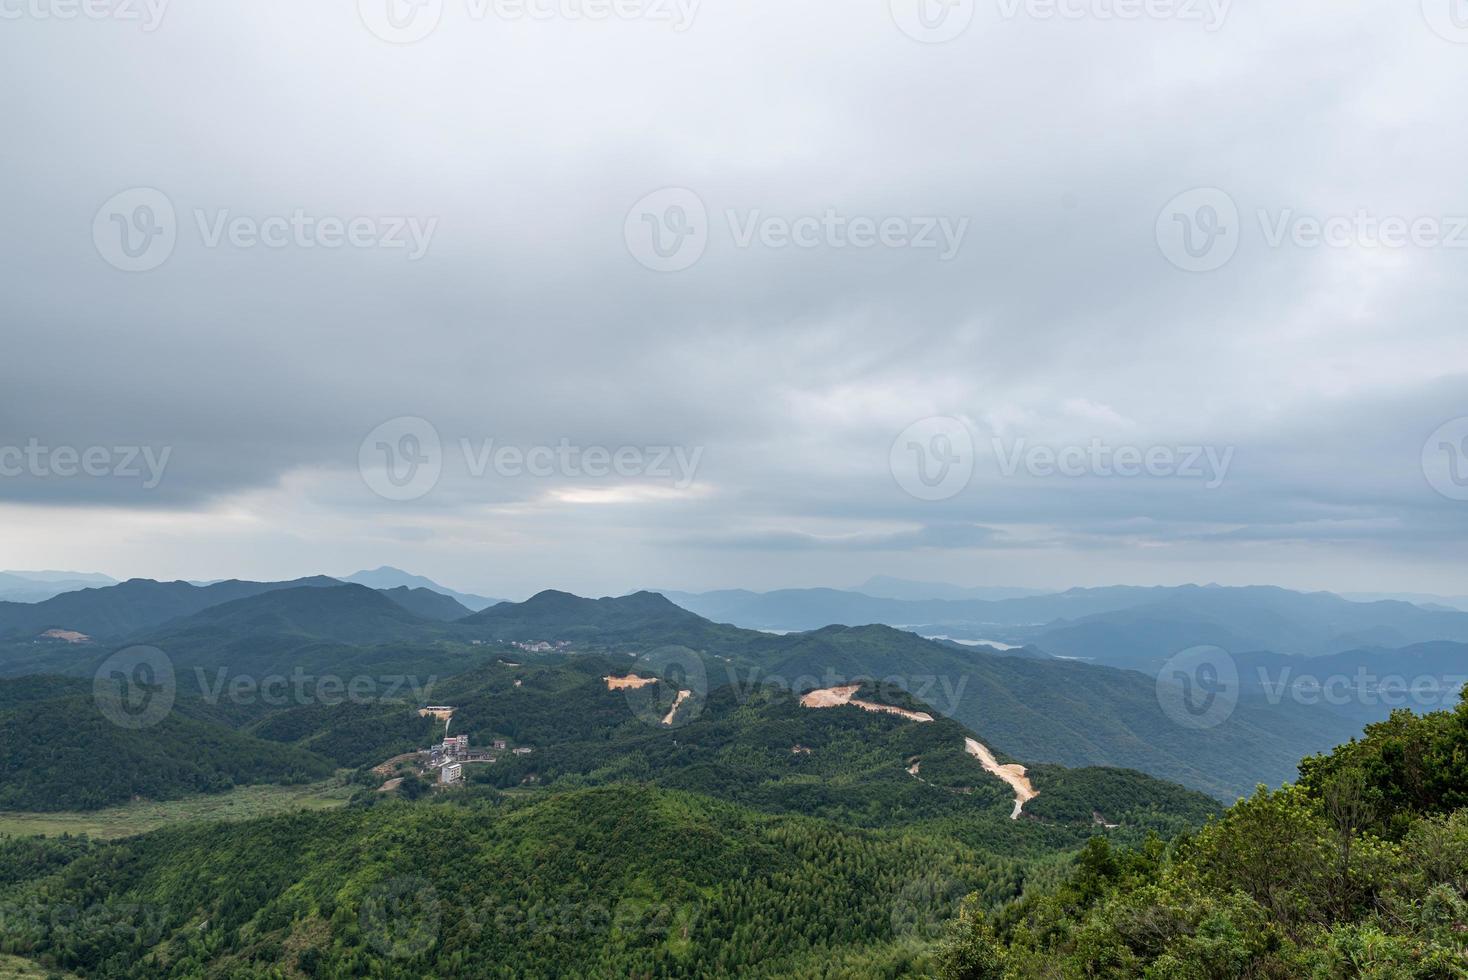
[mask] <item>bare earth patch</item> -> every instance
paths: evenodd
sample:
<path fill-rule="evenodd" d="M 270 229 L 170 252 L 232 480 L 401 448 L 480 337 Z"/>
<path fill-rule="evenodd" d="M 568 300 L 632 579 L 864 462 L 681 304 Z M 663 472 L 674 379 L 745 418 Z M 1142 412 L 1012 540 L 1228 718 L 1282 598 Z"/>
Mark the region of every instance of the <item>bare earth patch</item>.
<path fill-rule="evenodd" d="M 673 704 L 668 712 L 662 719 L 662 724 L 666 726 L 671 726 L 678 710 L 686 700 L 691 696 L 692 692 L 687 690 L 679 690 Z"/>
<path fill-rule="evenodd" d="M 847 685 L 828 689 L 812 690 L 800 698 L 802 706 L 816 709 L 852 705 L 867 711 L 892 714 L 917 722 L 932 722 L 934 717 L 924 712 L 916 712 L 891 706 L 855 699 L 854 694 L 860 689 L 860 685 Z"/>
<path fill-rule="evenodd" d="M 77 631 L 61 629 L 52 629 L 41 634 L 42 638 L 55 639 L 61 640 L 71 644 L 91 642 L 91 637 L 86 634 Z"/>
<path fill-rule="evenodd" d="M 981 743 L 972 738 L 965 738 L 966 751 L 980 761 L 984 769 L 1009 784 L 1015 792 L 1015 802 L 1011 819 L 1018 820 L 1024 804 L 1038 795 L 1026 775 L 1027 771 L 1025 766 L 1016 764 L 1000 765 L 990 750 Z"/>
<path fill-rule="evenodd" d="M 607 684 L 609 690 L 637 689 L 658 683 L 658 678 L 643 678 L 636 675 L 628 675 L 624 677 L 609 676 L 602 678 Z"/>

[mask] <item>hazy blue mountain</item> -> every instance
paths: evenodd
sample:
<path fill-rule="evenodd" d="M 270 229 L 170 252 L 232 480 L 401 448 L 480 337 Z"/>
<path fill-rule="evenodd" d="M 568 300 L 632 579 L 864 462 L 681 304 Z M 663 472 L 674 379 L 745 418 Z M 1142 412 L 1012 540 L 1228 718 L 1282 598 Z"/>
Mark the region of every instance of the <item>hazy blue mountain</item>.
<path fill-rule="evenodd" d="M 1055 594 L 1060 590 L 1051 590 L 1005 587 L 966 587 L 942 583 L 915 581 L 887 576 L 873 576 L 851 591 L 879 598 L 911 600 L 927 600 L 931 599 L 954 600 L 974 599 L 992 601 Z"/>
<path fill-rule="evenodd" d="M 470 614 L 471 610 L 450 596 L 425 588 L 413 589 L 406 586 L 390 589 L 380 589 L 376 590 L 408 610 L 425 619 L 447 622 L 461 618 Z"/>
<path fill-rule="evenodd" d="M 1468 596 L 1446 596 L 1418 593 L 1354 593 L 1340 593 L 1342 597 L 1354 602 L 1398 601 L 1410 603 L 1427 608 L 1448 609 L 1468 611 Z"/>
<path fill-rule="evenodd" d="M 712 620 L 751 629 L 779 632 L 812 630 L 828 624 L 897 626 L 922 635 L 1035 647 L 1053 655 L 1154 672 L 1169 656 L 1192 646 L 1215 645 L 1234 653 L 1263 650 L 1313 656 L 1371 647 L 1393 649 L 1436 640 L 1468 641 L 1468 612 L 1393 601 L 1354 602 L 1330 593 L 1302 593 L 1271 587 L 1187 586 L 1176 587 L 1077 589 L 1063 593 L 999 600 L 889 599 L 832 589 L 781 590 L 767 593 L 731 590 L 699 594 L 671 593 L 668 597 L 684 608 Z"/>
<path fill-rule="evenodd" d="M 1075 589 L 1064 593 L 997 600 L 967 599 L 962 600 L 940 599 L 915 600 L 889 599 L 835 589 L 792 589 L 761 593 L 736 589 L 697 594 L 680 592 L 665 593 L 676 603 L 707 618 L 753 629 L 776 630 L 808 630 L 835 623 L 849 625 L 880 624 L 905 627 L 920 624 L 941 632 L 944 626 L 1002 628 L 996 637 L 973 637 L 1005 640 L 1015 632 L 1056 621 L 1137 607 L 1161 597 L 1167 589 L 1119 587 L 1101 589 Z"/>
<path fill-rule="evenodd" d="M 340 581 L 381 590 L 387 590 L 405 587 L 409 589 L 426 589 L 452 598 L 471 611 L 479 611 L 505 600 L 464 593 L 443 586 L 425 577 L 412 574 L 390 566 L 383 566 L 376 569 L 360 571 L 348 576 L 339 577 Z"/>
<path fill-rule="evenodd" d="M 1247 695 L 1263 697 L 1276 703 L 1326 704 L 1361 727 L 1387 719 L 1393 710 L 1404 707 L 1422 714 L 1453 707 L 1468 678 L 1468 644 L 1446 641 L 1434 641 L 1396 649 L 1359 649 L 1313 658 L 1267 653 L 1234 654 L 1241 688 Z"/>
<path fill-rule="evenodd" d="M 113 578 L 97 573 L 85 573 L 61 571 L 0 571 L 0 601 L 17 602 L 40 602 L 60 594 L 87 588 L 117 584 Z"/>
<path fill-rule="evenodd" d="M 26 570 L 0 570 L 0 581 L 9 578 L 17 578 L 26 581 L 44 583 L 84 583 L 91 586 L 101 586 L 117 584 L 118 580 L 101 573 L 49 570 L 36 571 Z"/>
<path fill-rule="evenodd" d="M 1193 645 L 1217 645 L 1233 653 L 1264 650 L 1293 655 L 1318 656 L 1359 648 L 1397 648 L 1438 640 L 1468 642 L 1468 612 L 1427 609 L 1400 601 L 1352 602 L 1331 593 L 1301 593 L 1270 587 L 1229 588 L 1188 586 L 1166 591 L 1158 600 L 1128 609 L 1092 615 L 1029 632 L 1027 638 L 1049 653 L 1146 670 L 1155 669 L 1171 655 Z"/>

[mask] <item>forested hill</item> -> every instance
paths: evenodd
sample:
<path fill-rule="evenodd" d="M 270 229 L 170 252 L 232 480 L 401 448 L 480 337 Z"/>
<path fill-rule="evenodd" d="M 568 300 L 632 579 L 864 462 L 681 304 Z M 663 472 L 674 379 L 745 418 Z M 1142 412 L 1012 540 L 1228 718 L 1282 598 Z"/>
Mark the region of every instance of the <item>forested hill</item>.
<path fill-rule="evenodd" d="M 852 678 L 895 679 L 934 708 L 986 736 L 1027 762 L 1133 768 L 1231 801 L 1261 782 L 1275 785 L 1291 776 L 1298 757 L 1332 748 L 1358 730 L 1362 721 L 1320 705 L 1270 702 L 1264 695 L 1247 691 L 1230 717 L 1217 727 L 1203 731 L 1178 726 L 1159 706 L 1155 676 L 1058 659 L 1044 659 L 937 643 L 885 626 L 833 627 L 782 637 L 709 622 L 651 592 L 597 601 L 549 591 L 523 603 L 503 603 L 452 622 L 422 618 L 381 593 L 354 585 L 272 589 L 205 609 L 144 632 L 134 639 L 166 650 L 184 684 L 196 686 L 223 670 L 255 677 L 292 673 L 445 678 L 499 657 L 529 660 L 586 652 L 641 655 L 673 647 L 699 659 L 710 685 L 772 681 L 802 689 Z M 43 647 L 29 643 L 0 650 L 0 673 L 15 670 L 89 676 L 109 650 L 101 645 Z M 553 646 L 550 656 L 510 647 L 510 643 Z"/>
<path fill-rule="evenodd" d="M 612 662 L 590 657 L 559 667 L 493 666 L 444 682 L 437 694 L 456 709 L 452 730 L 484 745 L 499 737 L 535 749 L 531 755 L 507 757 L 490 766 L 470 766 L 471 780 L 508 790 L 532 780 L 542 787 L 579 787 L 633 779 L 704 793 L 774 812 L 808 813 L 875 827 L 928 819 L 963 818 L 991 845 L 1002 839 L 1018 849 L 1079 844 L 1092 830 L 1096 811 L 1131 833 L 1152 829 L 1169 833 L 1200 822 L 1219 809 L 1207 796 L 1132 771 L 1034 765 L 982 731 L 973 732 L 895 687 L 865 685 L 852 697 L 922 714 L 924 722 L 852 706 L 813 710 L 783 685 L 721 686 L 681 702 L 671 727 L 663 722 L 674 702 L 673 684 L 658 683 L 642 689 L 609 690 L 605 677 L 623 672 Z M 1009 820 L 1015 794 L 1005 783 L 986 772 L 964 745 L 970 736 L 983 740 L 1001 761 L 1027 764 L 1039 797 L 1027 805 L 1022 829 Z M 316 744 L 306 731 L 301 744 Z"/>
<path fill-rule="evenodd" d="M 89 977 L 437 976 L 866 977 L 1020 980 L 1060 977 L 1452 978 L 1462 976 L 1468 933 L 1468 708 L 1419 718 L 1403 713 L 1332 754 L 1304 761 L 1299 784 L 1241 801 L 1216 822 L 1170 843 L 1156 837 L 1124 849 L 1098 835 L 1073 858 L 1049 859 L 977 846 L 949 821 L 857 830 L 845 822 L 771 813 L 697 794 L 624 782 L 589 789 L 508 797 L 444 796 L 436 802 L 395 802 L 237 824 L 184 827 L 106 845 L 75 840 L 0 842 L 0 948 Z"/>
<path fill-rule="evenodd" d="M 582 657 L 560 665 L 495 665 L 461 675 L 439 693 L 457 708 L 454 728 L 480 747 L 501 736 L 533 752 L 470 768 L 472 786 L 408 803 L 367 787 L 346 811 L 166 830 L 112 844 L 22 841 L 0 845 L 7 880 L 0 901 L 0 948 L 87 976 L 755 976 L 904 975 L 929 969 L 933 943 L 965 894 L 977 892 L 992 906 L 1019 898 L 1027 882 L 1047 879 L 1094 832 L 1140 844 L 1149 829 L 1170 833 L 1199 824 L 1218 808 L 1206 797 L 1134 772 L 1036 767 L 1030 774 L 1041 795 L 1012 820 L 1013 791 L 964 749 L 972 734 L 898 690 L 860 686 L 857 699 L 898 713 L 857 706 L 808 707 L 783 686 L 721 687 L 684 702 L 668 724 L 659 682 L 648 687 L 646 704 L 606 680 L 623 676 L 615 661 Z M 274 715 L 254 733 L 325 750 L 343 727 L 360 734 L 417 713 L 382 704 L 380 724 L 360 705 Z M 48 685 L 28 680 L 15 699 L 39 698 Z M 1120 828 L 1099 829 L 1097 810 Z"/>
<path fill-rule="evenodd" d="M 987 919 L 976 906 L 956 928 L 943 963 L 945 977 L 1002 977 L 1014 980 L 1048 977 L 1306 977 L 1443 978 L 1468 976 L 1468 703 L 1419 717 L 1403 710 L 1367 729 L 1363 738 L 1302 763 L 1300 782 L 1276 791 L 1263 790 L 1233 806 L 1221 820 L 1167 848 L 1159 841 L 1135 850 L 1116 850 L 1102 840 L 1090 842 L 1069 879 Z"/>
<path fill-rule="evenodd" d="M 126 727 L 102 711 L 90 683 L 56 678 L 25 678 L 0 684 L 0 809 L 43 811 L 87 810 L 126 802 L 131 799 L 168 800 L 192 794 L 222 792 L 234 786 L 259 783 L 297 783 L 329 777 L 334 768 L 326 758 L 301 749 L 259 739 L 178 710 L 143 728 Z"/>
<path fill-rule="evenodd" d="M 934 837 L 895 832 L 858 831 L 807 818 L 765 815 L 695 795 L 625 785 L 555 796 L 527 804 L 401 804 L 166 831 L 109 845 L 0 843 L 0 863 L 9 878 L 0 897 L 4 947 L 91 977 L 281 976 L 418 978 L 429 977 L 792 977 L 896 975 L 922 968 L 930 945 L 962 895 L 977 889 L 994 902 L 1017 896 L 1025 878 L 1023 862 Z"/>

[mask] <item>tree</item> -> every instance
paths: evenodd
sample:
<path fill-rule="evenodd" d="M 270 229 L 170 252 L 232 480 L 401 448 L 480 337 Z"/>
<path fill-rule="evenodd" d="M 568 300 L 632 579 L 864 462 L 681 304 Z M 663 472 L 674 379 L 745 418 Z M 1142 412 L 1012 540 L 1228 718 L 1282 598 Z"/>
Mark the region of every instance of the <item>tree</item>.
<path fill-rule="evenodd" d="M 953 924 L 951 935 L 938 952 L 938 972 L 941 980 L 999 980 L 1003 977 L 1007 958 L 1006 952 L 987 923 L 977 895 L 970 895 L 963 901 L 958 918 Z"/>

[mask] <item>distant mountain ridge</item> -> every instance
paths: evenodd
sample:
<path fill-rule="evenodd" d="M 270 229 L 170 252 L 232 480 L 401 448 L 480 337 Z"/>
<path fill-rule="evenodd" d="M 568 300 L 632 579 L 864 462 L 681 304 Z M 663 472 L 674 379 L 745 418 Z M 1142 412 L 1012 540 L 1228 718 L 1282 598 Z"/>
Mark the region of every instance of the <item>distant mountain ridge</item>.
<path fill-rule="evenodd" d="M 291 582 L 265 583 L 230 580 L 201 588 L 182 581 L 165 583 L 146 579 L 133 579 L 116 585 L 68 592 L 38 603 L 0 602 L 0 639 L 28 639 L 48 629 L 74 630 L 96 638 L 123 638 L 174 619 L 194 614 L 214 605 L 282 588 L 340 586 L 339 581 L 321 576 Z"/>
<path fill-rule="evenodd" d="M 64 571 L 8 571 L 0 571 L 0 601 L 19 602 L 40 602 L 63 593 L 87 588 L 118 584 L 116 580 L 99 573 L 84 573 Z"/>
<path fill-rule="evenodd" d="M 1020 646 L 1032 645 L 1054 655 L 1137 669 L 1154 669 L 1169 656 L 1192 646 L 1215 645 L 1235 653 L 1256 650 L 1315 656 L 1368 647 L 1395 648 L 1439 640 L 1468 642 L 1468 612 L 1419 606 L 1399 601 L 1353 602 L 1331 593 L 1303 593 L 1272 587 L 1192 586 L 1172 587 L 1110 587 L 998 600 L 962 599 L 890 599 L 832 589 L 799 589 L 760 593 L 735 589 L 701 594 L 671 592 L 667 596 L 682 607 L 710 619 L 752 629 L 775 631 L 808 630 L 835 623 L 851 625 L 882 624 L 960 640 L 992 640 Z"/>
<path fill-rule="evenodd" d="M 339 577 L 339 581 L 381 590 L 392 590 L 405 587 L 411 590 L 424 589 L 450 597 L 470 611 L 476 612 L 506 600 L 464 593 L 441 585 L 425 577 L 412 574 L 390 566 L 382 566 L 376 569 L 360 571 L 347 576 Z"/>

